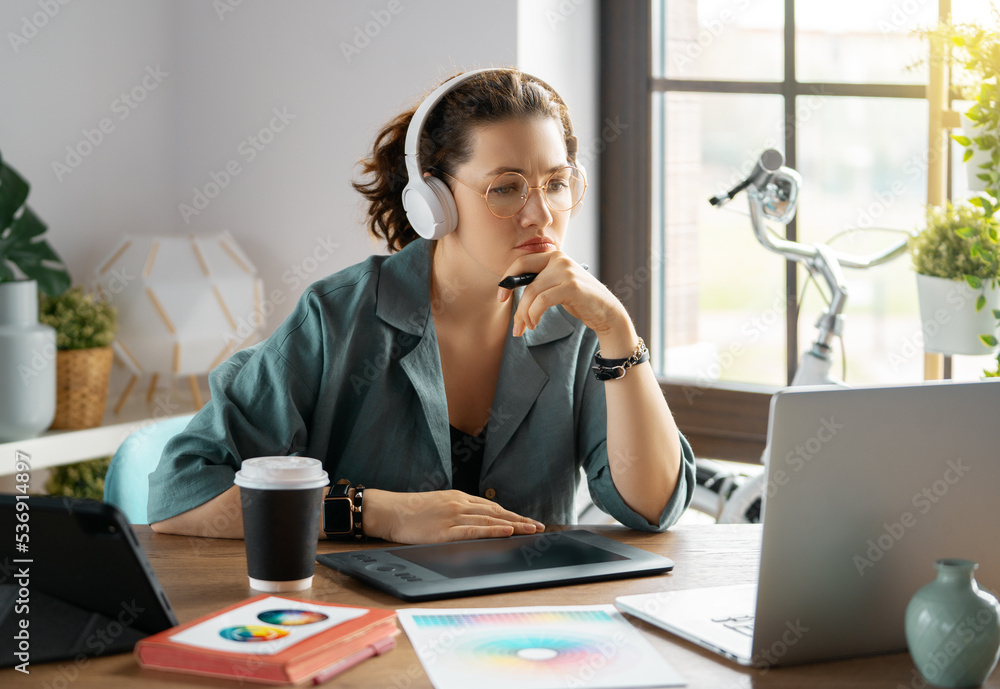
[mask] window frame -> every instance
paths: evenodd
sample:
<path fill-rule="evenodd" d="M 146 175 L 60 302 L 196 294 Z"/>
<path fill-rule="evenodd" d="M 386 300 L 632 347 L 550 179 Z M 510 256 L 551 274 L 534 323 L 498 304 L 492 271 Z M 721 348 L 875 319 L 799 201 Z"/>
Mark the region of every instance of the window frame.
<path fill-rule="evenodd" d="M 602 280 L 612 288 L 632 316 L 638 331 L 653 342 L 652 283 L 642 271 L 652 253 L 652 98 L 664 92 L 767 94 L 783 96 L 786 165 L 794 168 L 797 164 L 796 97 L 821 93 L 835 97 L 910 98 L 927 99 L 927 85 L 820 82 L 799 82 L 796 77 L 795 0 L 784 0 L 784 78 L 780 81 L 739 81 L 653 77 L 652 4 L 650 0 L 602 0 L 600 7 L 600 121 L 619 120 L 628 125 L 630 133 L 607 143 L 600 166 L 600 201 L 599 242 Z M 765 444 L 770 398 L 779 387 L 722 382 L 709 384 L 661 377 L 658 381 L 679 426 L 691 442 L 697 456 L 758 463 Z M 791 382 L 799 359 L 797 309 L 785 309 L 787 382 Z M 785 261 L 785 303 L 798 304 L 797 263 Z M 795 219 L 786 227 L 789 239 L 797 238 Z"/>

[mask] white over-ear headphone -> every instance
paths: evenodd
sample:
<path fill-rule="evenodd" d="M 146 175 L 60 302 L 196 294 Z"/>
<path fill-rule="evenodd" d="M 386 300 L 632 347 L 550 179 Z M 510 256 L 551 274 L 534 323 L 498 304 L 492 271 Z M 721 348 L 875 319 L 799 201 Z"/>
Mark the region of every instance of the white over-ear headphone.
<path fill-rule="evenodd" d="M 467 81 L 483 73 L 504 70 L 489 68 L 466 72 L 442 84 L 423 101 L 415 112 L 408 126 L 404 147 L 405 159 L 408 181 L 402 193 L 402 201 L 409 222 L 420 236 L 427 239 L 439 239 L 457 228 L 458 215 L 453 196 L 450 189 L 443 180 L 432 176 L 424 177 L 419 160 L 419 142 L 427 119 L 432 110 L 445 95 Z M 547 87 L 563 105 L 561 97 L 543 81 L 528 74 L 523 75 Z M 572 208 L 571 215 L 575 215 L 583 203 Z M 576 140 L 574 136 L 569 136 L 574 150 Z M 577 151 L 573 150 L 568 152 L 572 158 Z M 578 168 L 586 175 L 581 166 L 577 164 Z"/>

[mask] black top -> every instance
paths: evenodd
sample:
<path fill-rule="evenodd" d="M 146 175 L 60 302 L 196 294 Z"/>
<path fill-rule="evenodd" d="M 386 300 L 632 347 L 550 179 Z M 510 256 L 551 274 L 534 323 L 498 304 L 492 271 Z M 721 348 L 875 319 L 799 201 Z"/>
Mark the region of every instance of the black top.
<path fill-rule="evenodd" d="M 486 428 L 482 430 L 478 436 L 472 436 L 450 425 L 452 457 L 452 488 L 473 495 L 479 495 L 479 485 L 484 455 Z"/>

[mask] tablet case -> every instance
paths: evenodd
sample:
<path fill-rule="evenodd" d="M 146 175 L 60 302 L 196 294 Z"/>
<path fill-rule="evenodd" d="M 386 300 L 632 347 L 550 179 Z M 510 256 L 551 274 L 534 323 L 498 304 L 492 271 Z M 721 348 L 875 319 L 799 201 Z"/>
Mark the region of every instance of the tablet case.
<path fill-rule="evenodd" d="M 0 667 L 104 655 L 130 651 L 139 639 L 178 624 L 167 599 L 125 518 L 117 508 L 97 501 L 45 496 L 20 496 L 0 494 Z M 15 533 L 28 535 L 26 539 L 15 541 Z M 27 503 L 27 508 L 17 508 L 17 502 Z"/>

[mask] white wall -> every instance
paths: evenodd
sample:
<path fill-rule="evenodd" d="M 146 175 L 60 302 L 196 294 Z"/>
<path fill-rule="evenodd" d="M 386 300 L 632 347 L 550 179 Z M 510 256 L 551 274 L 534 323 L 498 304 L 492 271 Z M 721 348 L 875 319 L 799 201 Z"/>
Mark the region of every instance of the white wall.
<path fill-rule="evenodd" d="M 349 184 L 378 127 L 450 73 L 465 69 L 515 63 L 551 82 L 570 102 L 581 144 L 597 138 L 594 3 L 588 0 L 561 22 L 551 23 L 532 2 L 447 0 L 285 1 L 227 0 L 87 0 L 3 0 L 0 11 L 0 155 L 32 183 L 29 203 L 50 226 L 49 240 L 67 262 L 76 282 L 83 282 L 124 232 L 204 234 L 228 228 L 261 271 L 268 293 L 280 297 L 268 331 L 287 314 L 307 283 L 380 251 L 362 228 L 363 207 Z M 594 193 L 568 249 L 580 260 L 596 264 L 596 197 Z M 194 205 L 195 189 L 204 189 L 230 163 L 240 170 L 199 214 L 184 218 L 179 204 Z M 83 130 L 98 130 L 103 119 L 110 132 L 70 171 L 54 172 L 53 163 L 66 164 L 66 146 L 88 148 Z M 248 139 L 273 123 L 283 130 L 263 133 L 274 138 L 250 160 Z M 128 110 L 120 95 L 133 91 L 144 99 Z M 273 117 L 275 109 L 294 117 L 286 125 Z"/>
<path fill-rule="evenodd" d="M 588 187 L 583 209 L 574 220 L 563 249 L 578 262 L 588 264 L 595 275 L 599 275 L 598 232 L 598 168 L 602 146 L 600 137 L 598 77 L 599 64 L 598 5 L 592 0 L 518 0 L 517 35 L 517 64 L 519 68 L 544 80 L 556 90 L 568 105 L 579 146 L 577 159 L 587 171 Z"/>

